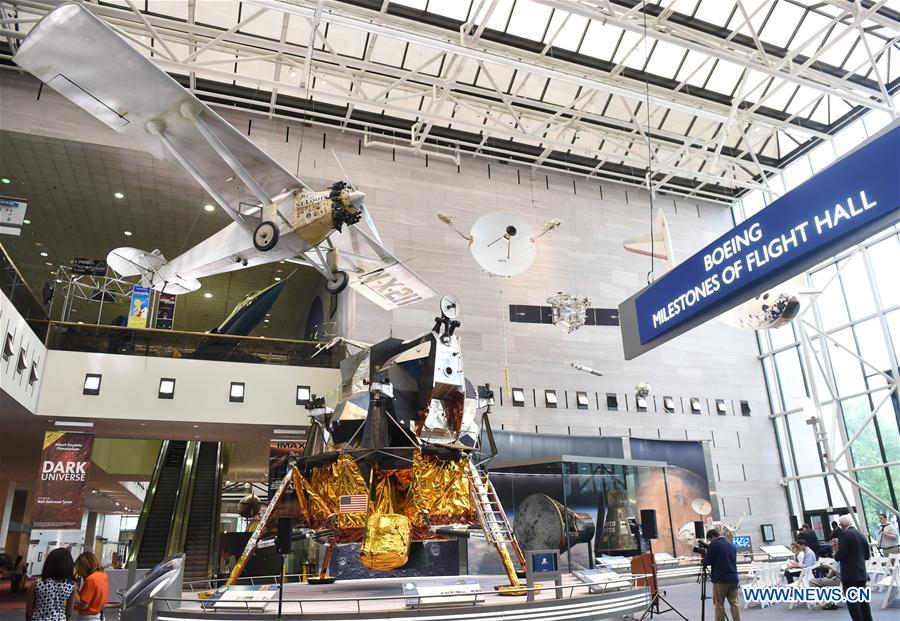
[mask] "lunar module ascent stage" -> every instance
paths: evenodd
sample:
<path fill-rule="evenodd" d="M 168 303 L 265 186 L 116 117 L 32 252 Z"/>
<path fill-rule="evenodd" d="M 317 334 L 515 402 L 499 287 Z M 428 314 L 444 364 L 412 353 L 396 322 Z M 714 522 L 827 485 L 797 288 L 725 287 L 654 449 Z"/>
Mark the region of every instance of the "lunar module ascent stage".
<path fill-rule="evenodd" d="M 516 569 L 523 569 L 525 561 L 490 479 L 480 469 L 477 455 L 482 455 L 481 432 L 483 427 L 489 446 L 493 447 L 487 410 L 480 411 L 473 386 L 465 380 L 463 359 L 457 334 L 459 303 L 453 296 L 444 296 L 432 330 L 411 340 L 387 339 L 348 357 L 341 364 L 343 382 L 340 397 L 332 411 L 321 402 L 313 403 L 311 434 L 303 457 L 292 463 L 271 499 L 226 584 L 234 584 L 263 537 L 280 501 L 292 484 L 302 513 L 301 536 L 323 542 L 327 548 L 315 582 L 332 582 L 327 573 L 335 545 L 360 542 L 360 563 L 371 570 L 388 571 L 407 564 L 411 542 L 472 535 L 483 536 L 498 552 L 510 584 L 498 590 L 523 595 Z M 496 454 L 491 448 L 487 460 Z"/>

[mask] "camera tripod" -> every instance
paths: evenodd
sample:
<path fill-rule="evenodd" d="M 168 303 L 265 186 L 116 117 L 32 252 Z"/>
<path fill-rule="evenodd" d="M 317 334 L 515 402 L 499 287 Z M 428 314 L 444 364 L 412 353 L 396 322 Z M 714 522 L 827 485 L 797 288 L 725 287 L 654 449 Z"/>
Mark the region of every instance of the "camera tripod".
<path fill-rule="evenodd" d="M 709 573 L 708 566 L 701 562 L 701 569 L 697 580 L 701 587 L 700 591 L 701 591 L 700 597 L 701 603 L 701 613 L 700 617 L 701 621 L 705 621 L 705 610 L 706 600 L 708 599 L 707 592 L 707 584 L 709 577 Z"/>
<path fill-rule="evenodd" d="M 658 579 L 656 562 L 652 549 L 652 540 L 647 539 L 649 548 L 652 582 L 650 583 L 652 596 L 649 604 L 638 621 L 642 621 L 648 617 L 652 619 L 654 614 L 658 615 L 668 612 L 673 612 L 685 621 L 689 619 L 678 611 L 664 596 L 658 587 Z M 662 608 L 661 604 L 665 604 L 666 608 Z"/>
<path fill-rule="evenodd" d="M 697 581 L 701 586 L 701 592 L 700 596 L 701 604 L 701 610 L 700 621 L 705 621 L 705 610 L 706 600 L 710 598 L 707 594 L 707 583 L 710 578 L 709 569 L 707 565 L 702 564 L 701 560 L 701 567 Z M 727 612 L 724 612 L 726 621 L 729 619 Z"/>

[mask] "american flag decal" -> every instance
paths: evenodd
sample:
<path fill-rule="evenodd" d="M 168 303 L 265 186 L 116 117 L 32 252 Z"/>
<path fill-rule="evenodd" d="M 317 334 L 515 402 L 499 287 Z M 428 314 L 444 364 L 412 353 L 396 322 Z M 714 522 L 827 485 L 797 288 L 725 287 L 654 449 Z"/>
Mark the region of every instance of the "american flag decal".
<path fill-rule="evenodd" d="M 368 496 L 364 494 L 359 495 L 344 495 L 339 498 L 339 513 L 362 513 L 366 512 L 368 503 Z"/>

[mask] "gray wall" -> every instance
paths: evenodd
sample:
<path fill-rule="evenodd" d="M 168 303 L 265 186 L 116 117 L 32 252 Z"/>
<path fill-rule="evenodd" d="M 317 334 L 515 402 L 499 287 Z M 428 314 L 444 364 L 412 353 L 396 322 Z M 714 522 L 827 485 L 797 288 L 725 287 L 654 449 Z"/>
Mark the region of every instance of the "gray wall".
<path fill-rule="evenodd" d="M 461 334 L 467 376 L 477 385 L 488 381 L 499 389 L 503 382 L 504 348 L 508 353 L 511 386 L 523 388 L 542 405 L 544 389 L 556 389 L 561 407 L 551 410 L 527 401 L 525 407 L 495 406 L 493 420 L 495 427 L 516 431 L 709 440 L 723 516 L 733 523 L 744 517 L 742 531 L 760 541 L 759 523 L 774 523 L 780 541 L 789 537 L 786 500 L 780 485 L 778 456 L 754 334 L 712 321 L 631 362 L 624 362 L 617 328 L 588 326 L 568 335 L 553 327 L 505 322 L 505 348 L 500 317 L 507 317 L 509 303 L 541 305 L 557 290 L 591 298 L 593 307 L 613 307 L 645 284 L 650 259 L 623 252 L 621 240 L 648 232 L 650 217 L 648 194 L 636 188 L 532 171 L 465 156 L 460 165 L 401 151 L 364 147 L 357 135 L 239 112 L 219 111 L 264 150 L 315 188 L 342 178 L 330 150 L 336 150 L 353 182 L 368 194 L 367 203 L 389 248 L 442 293 L 455 293 L 462 301 Z M 484 274 L 472 258 L 464 241 L 435 219 L 438 210 L 456 216 L 456 224 L 466 232 L 479 215 L 498 209 L 524 215 L 537 230 L 547 218 L 562 219 L 562 228 L 540 240 L 537 260 L 528 271 L 512 278 L 501 281 Z M 134 148 L 121 137 L 47 89 L 36 102 L 37 81 L 7 73 L 0 77 L 0 129 Z M 430 328 L 437 310 L 437 299 L 390 313 L 353 294 L 344 308 L 348 336 L 373 342 L 389 336 L 410 337 Z M 659 196 L 654 205 L 665 210 L 674 238 L 675 254 L 686 257 L 731 226 L 731 212 L 723 206 Z M 634 412 L 633 388 L 640 381 L 650 382 L 654 398 L 648 413 Z M 575 391 L 588 391 L 592 407 L 586 411 L 575 409 Z M 571 360 L 605 371 L 602 378 L 569 368 Z M 622 411 L 606 411 L 605 393 L 618 393 Z M 676 413 L 662 413 L 663 395 L 675 396 Z M 701 397 L 702 415 L 690 414 L 688 398 Z M 716 415 L 715 399 L 725 399 L 727 415 Z M 751 417 L 740 416 L 739 401 L 749 401 Z"/>

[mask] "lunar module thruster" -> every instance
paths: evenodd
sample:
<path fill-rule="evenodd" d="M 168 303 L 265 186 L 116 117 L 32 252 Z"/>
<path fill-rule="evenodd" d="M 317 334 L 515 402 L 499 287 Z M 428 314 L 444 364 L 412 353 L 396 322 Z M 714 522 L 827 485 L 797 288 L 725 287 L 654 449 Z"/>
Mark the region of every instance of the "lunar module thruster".
<path fill-rule="evenodd" d="M 314 401 L 311 411 L 312 427 L 304 455 L 291 465 L 269 503 L 228 580 L 229 585 L 237 580 L 264 533 L 279 499 L 293 486 L 304 522 L 293 534 L 320 540 L 326 547 L 316 582 L 332 581 L 327 572 L 335 545 L 360 542 L 360 562 L 370 570 L 387 571 L 407 564 L 411 542 L 445 539 L 449 536 L 481 536 L 497 550 L 510 581 L 506 593 L 521 593 L 513 558 L 524 569 L 524 559 L 490 479 L 480 470 L 478 458 L 495 456 L 487 410 L 481 410 L 473 385 L 465 380 L 463 359 L 457 334 L 459 303 L 453 296 L 444 296 L 432 330 L 410 340 L 388 338 L 341 361 L 342 386 L 331 400 L 333 407 Z"/>

